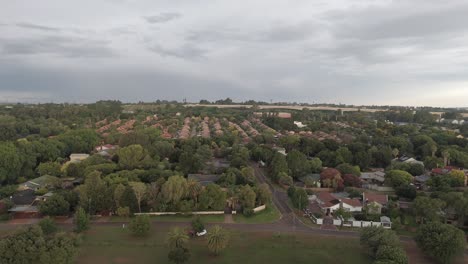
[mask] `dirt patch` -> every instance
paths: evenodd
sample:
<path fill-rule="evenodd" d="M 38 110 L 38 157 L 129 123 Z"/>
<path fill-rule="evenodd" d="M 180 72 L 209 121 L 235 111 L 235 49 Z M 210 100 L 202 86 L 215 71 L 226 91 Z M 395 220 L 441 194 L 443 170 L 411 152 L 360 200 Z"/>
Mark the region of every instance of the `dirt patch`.
<path fill-rule="evenodd" d="M 224 223 L 226 223 L 230 224 L 234 223 L 234 222 L 232 214 L 225 214 L 224 217 Z"/>

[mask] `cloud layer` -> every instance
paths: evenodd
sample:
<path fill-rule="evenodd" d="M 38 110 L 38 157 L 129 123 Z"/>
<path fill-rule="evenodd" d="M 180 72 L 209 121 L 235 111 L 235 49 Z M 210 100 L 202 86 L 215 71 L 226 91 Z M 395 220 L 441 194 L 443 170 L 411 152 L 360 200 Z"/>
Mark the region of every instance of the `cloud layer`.
<path fill-rule="evenodd" d="M 0 14 L 0 101 L 51 101 L 88 102 L 104 98 L 112 98 L 127 101 L 170 99 L 196 101 L 202 99 L 213 100 L 229 96 L 237 100 L 255 99 L 269 101 L 328 102 L 332 103 L 455 106 L 467 106 L 468 88 L 468 2 L 453 0 L 448 4 L 440 1 L 368 0 L 349 1 L 339 0 L 307 1 L 266 0 L 242 1 L 184 1 L 116 0 L 97 1 L 86 0 L 73 4 L 53 0 L 35 1 L 18 0 L 3 3 Z"/>

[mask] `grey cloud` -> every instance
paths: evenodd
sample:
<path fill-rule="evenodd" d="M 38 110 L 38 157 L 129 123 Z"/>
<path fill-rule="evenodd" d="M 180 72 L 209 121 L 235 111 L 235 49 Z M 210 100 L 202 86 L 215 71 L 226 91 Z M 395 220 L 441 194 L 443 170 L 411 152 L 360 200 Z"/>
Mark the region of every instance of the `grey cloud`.
<path fill-rule="evenodd" d="M 165 48 L 158 44 L 157 44 L 149 46 L 149 50 L 151 51 L 161 55 L 162 56 L 170 56 L 185 59 L 198 59 L 204 57 L 204 56 L 208 51 L 198 47 L 194 45 L 185 44 L 182 46 L 175 48 Z"/>
<path fill-rule="evenodd" d="M 187 33 L 185 39 L 189 41 L 202 42 L 222 42 L 226 41 L 253 42 L 268 42 L 272 44 L 285 42 L 300 41 L 313 37 L 318 32 L 319 25 L 311 21 L 307 21 L 299 24 L 275 23 L 268 29 L 245 31 L 238 29 L 229 27 L 227 28 L 218 28 L 198 30 L 193 30 Z"/>
<path fill-rule="evenodd" d="M 152 24 L 169 22 L 169 21 L 177 19 L 181 17 L 181 15 L 180 13 L 172 12 L 164 12 L 166 13 L 161 13 L 157 15 L 143 17 L 147 22 Z"/>
<path fill-rule="evenodd" d="M 23 55 L 46 54 L 54 54 L 66 57 L 110 57 L 115 55 L 113 51 L 108 47 L 107 42 L 101 41 L 89 40 L 84 38 L 57 36 L 42 36 L 44 37 L 30 38 L 0 38 L 0 47 L 2 47 L 3 53 L 7 55 Z"/>
<path fill-rule="evenodd" d="M 333 13 L 330 17 L 337 36 L 348 38 L 357 38 L 369 40 L 396 38 L 412 38 L 432 36 L 434 35 L 468 31 L 467 25 L 468 23 L 468 5 L 445 5 L 438 7 L 434 7 L 429 10 L 420 9 L 416 6 L 393 6 L 385 8 L 380 7 L 368 8 L 360 10 L 355 12 L 347 10 Z"/>
<path fill-rule="evenodd" d="M 185 98 L 196 101 L 202 99 L 213 100 L 228 96 L 232 98 L 245 100 L 242 96 L 238 94 L 240 87 L 229 82 L 213 79 L 206 79 L 175 73 L 170 73 L 162 71 L 154 71 L 139 68 L 101 69 L 94 71 L 87 71 L 68 69 L 54 69 L 29 67 L 22 65 L 4 65 L 0 64 L 0 92 L 17 92 L 23 94 L 42 94 L 39 100 L 43 102 L 51 101 L 58 102 L 62 101 L 73 102 L 92 102 L 103 99 L 118 99 L 125 102 L 148 101 L 154 101 L 158 99 L 179 100 Z M 6 101 L 15 101 L 15 98 L 1 98 Z M 113 87 L 110 89 L 103 89 L 103 87 Z"/>
<path fill-rule="evenodd" d="M 59 31 L 60 29 L 61 28 L 45 26 L 36 24 L 28 23 L 16 23 L 16 26 L 23 28 L 38 30 L 45 31 Z"/>

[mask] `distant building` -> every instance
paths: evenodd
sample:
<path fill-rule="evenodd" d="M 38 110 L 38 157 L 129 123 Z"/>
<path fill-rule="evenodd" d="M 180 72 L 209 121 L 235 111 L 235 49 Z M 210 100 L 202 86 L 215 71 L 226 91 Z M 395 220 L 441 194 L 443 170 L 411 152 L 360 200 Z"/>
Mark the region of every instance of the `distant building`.
<path fill-rule="evenodd" d="M 88 154 L 71 154 L 69 158 L 70 158 L 70 162 L 76 163 L 74 162 L 80 162 L 86 159 L 91 155 Z"/>

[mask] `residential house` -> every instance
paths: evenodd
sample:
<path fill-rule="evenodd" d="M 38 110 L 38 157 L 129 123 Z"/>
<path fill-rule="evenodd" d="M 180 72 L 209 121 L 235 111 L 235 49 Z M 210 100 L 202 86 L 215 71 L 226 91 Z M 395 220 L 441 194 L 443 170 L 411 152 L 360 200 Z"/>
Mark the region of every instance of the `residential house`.
<path fill-rule="evenodd" d="M 21 190 L 31 190 L 36 191 L 42 188 L 54 187 L 58 185 L 60 180 L 56 176 L 45 175 L 28 181 L 20 185 L 19 185 L 18 189 Z"/>
<path fill-rule="evenodd" d="M 315 200 L 320 208 L 325 212 L 333 212 L 341 208 L 347 211 L 354 212 L 362 212 L 362 204 L 360 200 L 356 199 L 344 198 L 338 197 L 332 193 L 326 192 L 319 192 L 316 196 Z"/>
<path fill-rule="evenodd" d="M 385 172 L 381 171 L 376 171 L 374 172 L 363 172 L 360 177 L 363 182 L 369 184 L 383 184 L 385 180 Z"/>
<path fill-rule="evenodd" d="M 320 174 L 309 174 L 307 175 L 298 179 L 299 183 L 298 182 L 297 186 L 304 187 L 320 187 L 321 183 L 320 182 Z"/>
<path fill-rule="evenodd" d="M 10 197 L 11 201 L 13 202 L 14 206 L 7 211 L 10 213 L 12 213 L 14 218 L 34 218 L 39 216 L 39 210 L 36 204 L 35 205 L 36 199 L 35 191 L 31 189 L 26 189 L 17 192 Z"/>
<path fill-rule="evenodd" d="M 396 159 L 394 159 L 394 161 L 399 162 L 410 164 L 419 164 L 423 166 L 424 166 L 424 162 L 416 160 L 415 158 L 404 156 L 402 156 Z"/>
<path fill-rule="evenodd" d="M 369 193 L 364 192 L 363 195 L 363 202 L 369 213 L 374 214 L 381 214 L 382 210 L 382 208 L 386 208 L 387 205 L 389 200 L 388 199 L 388 195 L 381 194 Z"/>
<path fill-rule="evenodd" d="M 424 175 L 415 176 L 414 178 L 414 182 L 415 186 L 416 186 L 420 189 L 421 189 L 425 187 L 427 182 L 430 178 L 430 176 L 428 175 L 426 175 L 422 174 Z"/>

